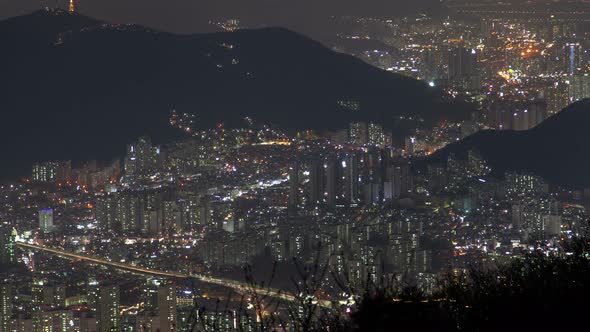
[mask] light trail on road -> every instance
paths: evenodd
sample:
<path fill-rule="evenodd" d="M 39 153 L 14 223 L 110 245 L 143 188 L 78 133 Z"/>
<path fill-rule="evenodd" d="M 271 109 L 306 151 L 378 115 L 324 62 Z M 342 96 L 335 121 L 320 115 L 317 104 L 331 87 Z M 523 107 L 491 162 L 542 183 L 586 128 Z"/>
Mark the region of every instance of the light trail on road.
<path fill-rule="evenodd" d="M 295 301 L 296 297 L 274 289 L 253 287 L 246 283 L 234 280 L 214 277 L 196 274 L 184 274 L 173 272 L 169 272 L 143 268 L 126 264 L 114 262 L 99 258 L 78 254 L 63 250 L 51 248 L 44 246 L 22 242 L 17 242 L 16 245 L 22 248 L 46 252 L 58 256 L 69 259 L 85 261 L 122 270 L 144 275 L 166 277 L 166 278 L 189 279 L 194 279 L 203 282 L 223 286 L 234 289 L 241 293 L 251 293 L 260 296 L 267 296 L 288 301 Z"/>

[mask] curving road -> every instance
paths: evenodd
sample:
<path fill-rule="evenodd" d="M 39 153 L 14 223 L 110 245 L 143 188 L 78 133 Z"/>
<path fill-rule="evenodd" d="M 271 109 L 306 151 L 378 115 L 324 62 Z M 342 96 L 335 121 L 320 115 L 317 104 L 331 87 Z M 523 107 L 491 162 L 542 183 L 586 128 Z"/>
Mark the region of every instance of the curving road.
<path fill-rule="evenodd" d="M 22 242 L 18 242 L 15 244 L 19 247 L 48 253 L 69 259 L 85 261 L 122 270 L 144 275 L 183 279 L 194 279 L 203 282 L 224 286 L 235 290 L 241 293 L 252 293 L 261 296 L 267 296 L 289 301 L 295 301 L 296 297 L 292 295 L 284 293 L 278 290 L 263 288 L 257 288 L 243 282 L 229 279 L 219 278 L 196 274 L 184 274 L 143 268 L 121 263 L 113 262 L 103 259 L 85 255 L 78 254 L 63 250 Z"/>

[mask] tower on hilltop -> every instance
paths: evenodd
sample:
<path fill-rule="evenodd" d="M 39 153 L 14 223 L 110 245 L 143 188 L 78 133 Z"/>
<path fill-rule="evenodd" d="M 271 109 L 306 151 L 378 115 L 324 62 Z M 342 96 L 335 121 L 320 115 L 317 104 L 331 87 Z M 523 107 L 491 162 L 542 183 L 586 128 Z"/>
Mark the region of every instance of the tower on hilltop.
<path fill-rule="evenodd" d="M 70 0 L 69 5 L 69 13 L 77 13 L 78 11 L 78 0 Z"/>

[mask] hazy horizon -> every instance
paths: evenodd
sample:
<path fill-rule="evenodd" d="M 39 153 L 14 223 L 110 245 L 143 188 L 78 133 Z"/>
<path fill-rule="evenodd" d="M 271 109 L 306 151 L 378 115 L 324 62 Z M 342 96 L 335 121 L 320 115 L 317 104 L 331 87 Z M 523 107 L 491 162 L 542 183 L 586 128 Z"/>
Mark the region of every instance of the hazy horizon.
<path fill-rule="evenodd" d="M 248 1 L 224 0 L 187 1 L 177 0 L 127 0 L 123 1 L 111 0 L 80 0 L 79 9 L 82 14 L 113 23 L 135 23 L 159 30 L 177 33 L 192 33 L 207 32 L 213 30 L 208 21 L 215 18 L 238 18 L 256 25 L 280 26 L 315 34 L 321 33 L 327 19 L 333 15 L 386 16 L 395 16 L 401 13 L 419 11 L 424 8 L 432 8 L 439 0 L 419 0 L 415 1 L 399 0 L 388 1 L 382 0 L 343 0 L 299 1 L 295 3 L 282 0 L 252 0 Z M 0 0 L 0 20 L 29 13 L 45 7 L 67 8 L 68 0 Z"/>

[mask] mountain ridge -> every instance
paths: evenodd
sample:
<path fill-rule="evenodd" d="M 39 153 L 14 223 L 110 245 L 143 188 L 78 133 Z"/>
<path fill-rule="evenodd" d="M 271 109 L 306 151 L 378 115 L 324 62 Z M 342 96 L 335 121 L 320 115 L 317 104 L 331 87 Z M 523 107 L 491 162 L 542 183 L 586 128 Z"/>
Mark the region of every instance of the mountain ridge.
<path fill-rule="evenodd" d="M 436 163 L 444 162 L 451 153 L 461 159 L 465 159 L 468 150 L 477 150 L 490 165 L 494 175 L 501 176 L 507 171 L 512 171 L 535 174 L 546 178 L 550 183 L 576 189 L 581 189 L 590 187 L 590 155 L 590 132 L 586 129 L 590 123 L 590 99 L 585 99 L 572 104 L 560 112 L 552 116 L 535 127 L 526 131 L 503 131 L 487 130 L 479 132 L 460 141 L 451 144 L 419 163 Z"/>
<path fill-rule="evenodd" d="M 306 37 L 282 28 L 271 28 L 207 34 L 179 35 L 151 30 L 135 25 L 109 24 L 79 15 L 55 11 L 39 11 L 29 15 L 0 21 L 0 35 L 8 49 L 0 54 L 0 88 L 3 93 L 0 104 L 5 121 L 0 127 L 0 142 L 12 142 L 0 144 L 9 158 L 13 174 L 26 174 L 22 168 L 36 160 L 61 159 L 104 159 L 122 155 L 126 143 L 144 134 L 152 136 L 156 142 L 175 136 L 166 119 L 172 109 L 196 114 L 203 129 L 221 120 L 231 126 L 239 124 L 244 116 L 292 129 L 319 129 L 342 128 L 354 120 L 378 121 L 389 127 L 393 126 L 396 115 L 411 114 L 433 122 L 452 116 L 463 117 L 468 107 L 448 102 L 440 91 L 428 87 L 425 83 L 383 71 L 349 55 L 337 53 Z M 361 110 L 356 112 L 340 108 L 337 102 L 342 100 L 360 102 Z"/>

